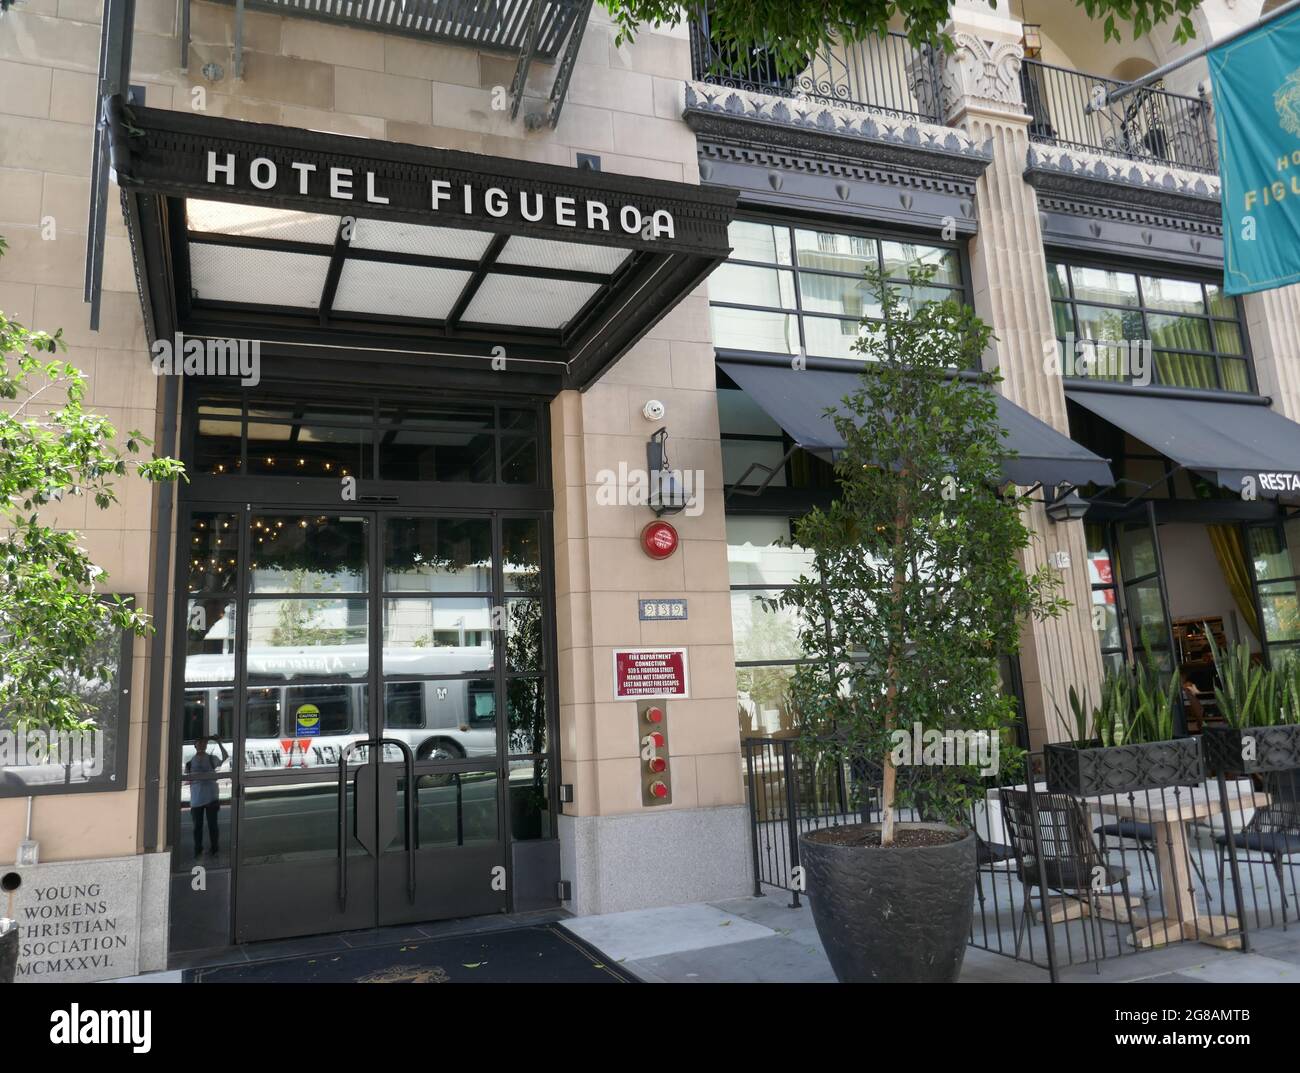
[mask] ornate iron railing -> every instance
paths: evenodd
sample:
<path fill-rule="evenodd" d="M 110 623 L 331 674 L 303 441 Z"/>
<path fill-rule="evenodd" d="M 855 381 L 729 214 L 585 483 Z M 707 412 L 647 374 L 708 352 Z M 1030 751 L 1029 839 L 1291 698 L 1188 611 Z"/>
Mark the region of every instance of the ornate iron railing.
<path fill-rule="evenodd" d="M 842 106 L 898 117 L 913 117 L 929 122 L 942 123 L 937 54 L 928 48 L 915 48 L 903 34 L 892 33 L 882 38 L 874 37 L 848 45 L 826 46 L 809 56 L 797 72 L 781 73 L 771 52 L 760 44 L 741 49 L 720 41 L 712 30 L 707 9 L 701 7 L 692 18 L 690 35 L 693 75 L 696 80 L 727 87 L 819 103 Z"/>
<path fill-rule="evenodd" d="M 1101 108 L 1091 107 L 1108 91 L 1124 83 L 1027 59 L 1021 67 L 1021 82 L 1026 111 L 1031 115 L 1030 137 L 1036 141 L 1212 173 L 1217 172 L 1212 113 L 1208 99 L 1172 93 L 1157 86 L 1146 87 Z"/>

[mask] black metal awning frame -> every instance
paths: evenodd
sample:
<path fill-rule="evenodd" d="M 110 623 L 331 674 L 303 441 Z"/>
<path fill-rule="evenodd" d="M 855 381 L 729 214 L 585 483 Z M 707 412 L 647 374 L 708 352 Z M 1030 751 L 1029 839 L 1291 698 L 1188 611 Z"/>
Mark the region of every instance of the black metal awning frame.
<path fill-rule="evenodd" d="M 727 227 L 736 206 L 734 191 L 346 137 L 183 112 L 126 106 L 118 96 L 107 104 L 107 140 L 124 207 L 150 340 L 179 333 L 199 337 L 250 339 L 356 358 L 359 350 L 417 355 L 449 367 L 488 369 L 503 347 L 508 369 L 552 376 L 556 388 L 587 387 L 728 256 Z M 483 255 L 474 260 L 355 248 L 347 241 L 342 224 L 333 246 L 245 236 L 200 234 L 188 230 L 184 205 L 187 198 L 252 204 L 277 209 L 458 228 L 494 233 Z M 189 245 L 206 242 L 324 256 L 331 259 L 320 304 L 314 309 L 201 300 L 192 293 L 189 278 Z M 673 216 L 673 237 L 623 232 L 618 226 L 594 235 L 546 219 L 533 222 L 488 217 L 479 198 L 475 213 L 434 212 L 428 206 L 431 181 L 499 187 L 513 201 L 523 191 L 640 205 L 645 213 L 662 210 Z M 338 312 L 331 306 L 343 267 L 350 258 L 468 272 L 468 281 L 443 321 Z M 332 166 L 373 173 L 390 196 L 390 204 L 338 201 L 319 193 L 304 195 L 207 182 L 207 152 L 276 159 L 315 163 L 321 175 Z M 488 273 L 597 284 L 599 289 L 560 330 L 465 322 L 464 313 Z M 626 249 L 629 254 L 613 274 L 558 269 L 543 265 L 502 265 L 495 259 L 511 235 Z"/>

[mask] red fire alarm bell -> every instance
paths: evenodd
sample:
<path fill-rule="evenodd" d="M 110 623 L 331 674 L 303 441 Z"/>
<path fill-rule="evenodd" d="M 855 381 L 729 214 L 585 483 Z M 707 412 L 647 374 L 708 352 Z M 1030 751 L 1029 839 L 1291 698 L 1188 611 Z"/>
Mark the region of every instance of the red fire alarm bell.
<path fill-rule="evenodd" d="M 676 530 L 671 524 L 661 521 L 655 521 L 646 525 L 641 534 L 641 544 L 646 554 L 653 559 L 660 560 L 668 558 L 675 552 L 679 544 L 679 537 Z"/>

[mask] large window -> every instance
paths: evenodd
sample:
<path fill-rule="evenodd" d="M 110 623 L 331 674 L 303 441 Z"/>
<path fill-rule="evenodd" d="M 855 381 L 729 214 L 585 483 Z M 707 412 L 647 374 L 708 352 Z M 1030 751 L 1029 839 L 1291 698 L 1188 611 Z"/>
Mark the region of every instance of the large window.
<path fill-rule="evenodd" d="M 1283 660 L 1300 658 L 1300 518 L 1293 516 L 1266 526 L 1256 526 L 1249 529 L 1250 549 L 1257 589 L 1263 636 L 1272 664 L 1277 667 Z"/>
<path fill-rule="evenodd" d="M 215 477 L 355 478 L 366 480 L 522 485 L 539 485 L 545 468 L 539 464 L 541 424 L 540 408 L 530 403 L 472 403 L 422 407 L 371 399 L 357 404 L 305 403 L 288 399 L 202 397 L 197 404 L 191 473 Z"/>
<path fill-rule="evenodd" d="M 1086 376 L 1126 382 L 1246 393 L 1254 390 L 1237 301 L 1212 282 L 1048 260 L 1048 281 L 1063 369 L 1068 377 L 1082 356 L 1095 361 Z M 1149 343 L 1150 362 L 1144 355 Z"/>
<path fill-rule="evenodd" d="M 743 737 L 791 736 L 795 725 L 788 701 L 788 683 L 796 663 L 804 657 L 798 638 L 798 623 L 792 611 L 771 608 L 769 602 L 812 568 L 812 554 L 791 545 L 792 519 L 781 516 L 730 516 L 726 522 L 740 730 Z"/>
<path fill-rule="evenodd" d="M 1092 606 L 1092 627 L 1098 638 L 1105 670 L 1121 671 L 1126 663 L 1126 656 L 1119 613 L 1118 580 L 1104 525 L 1090 523 L 1085 526 L 1088 552 L 1088 564 Z"/>
<path fill-rule="evenodd" d="M 813 228 L 740 219 L 728 227 L 732 256 L 709 277 L 713 340 L 718 350 L 836 358 L 858 358 L 852 347 L 860 333 L 861 319 L 878 319 L 882 310 L 863 274 L 867 269 L 881 269 L 895 280 L 909 305 L 963 294 L 960 262 L 955 248 Z M 908 284 L 908 268 L 913 265 L 934 265 L 933 286 L 914 288 Z"/>
<path fill-rule="evenodd" d="M 80 792 L 104 792 L 125 790 L 130 723 L 130 687 L 134 636 L 111 624 L 99 624 L 85 665 L 102 668 L 103 674 L 85 675 L 70 668 L 62 675 L 86 706 L 84 717 L 91 725 L 87 731 L 61 734 L 36 727 L 20 732 L 0 713 L 0 798 Z"/>

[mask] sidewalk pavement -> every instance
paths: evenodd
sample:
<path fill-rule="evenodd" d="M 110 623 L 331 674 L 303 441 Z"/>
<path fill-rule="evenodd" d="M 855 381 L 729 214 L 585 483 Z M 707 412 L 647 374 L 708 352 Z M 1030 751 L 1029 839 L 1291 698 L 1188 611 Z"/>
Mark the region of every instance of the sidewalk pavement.
<path fill-rule="evenodd" d="M 765 896 L 565 919 L 562 925 L 645 982 L 785 982 L 832 983 L 836 980 L 823 951 L 806 899 L 801 908 L 789 908 L 789 894 L 778 890 Z M 1251 953 L 1223 950 L 1192 942 L 1102 961 L 1099 974 L 1091 964 L 1063 969 L 1060 979 L 1073 982 L 1241 983 L 1250 982 L 1300 983 L 1300 930 L 1283 931 L 1279 928 L 1251 934 Z M 959 982 L 966 983 L 1049 983 L 1048 971 L 992 952 L 969 948 Z"/>
<path fill-rule="evenodd" d="M 768 895 L 583 917 L 567 917 L 558 911 L 545 915 L 602 952 L 608 960 L 646 982 L 835 983 L 835 978 L 823 951 L 805 895 L 801 908 L 791 908 L 789 893 L 774 889 Z M 1218 949 L 1191 941 L 1102 962 L 1098 973 L 1090 963 L 1063 969 L 1060 979 L 1072 982 L 1244 983 L 1249 982 L 1300 983 L 1300 928 L 1252 931 L 1250 953 Z M 1048 983 L 1047 970 L 984 950 L 967 948 L 960 983 Z M 183 983 L 180 969 L 120 980 L 115 982 Z M 386 935 L 382 928 L 374 933 L 327 937 L 328 941 L 350 946 L 365 939 L 378 944 Z M 483 921 L 456 921 L 430 926 L 436 935 L 483 927 Z M 326 939 L 273 944 L 284 953 Z M 519 922 L 495 917 L 491 924 L 505 928 Z M 240 960 L 227 951 L 227 960 Z"/>

